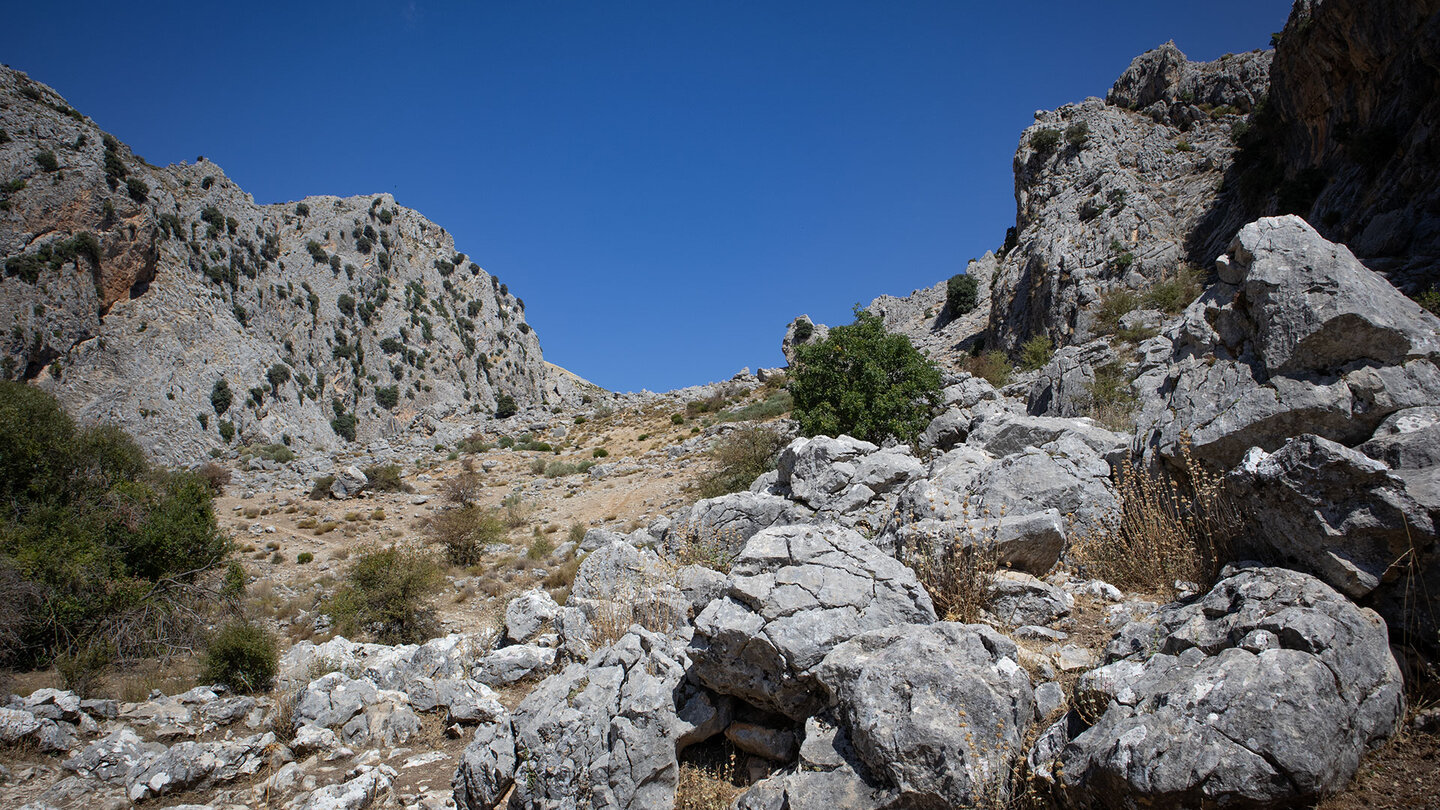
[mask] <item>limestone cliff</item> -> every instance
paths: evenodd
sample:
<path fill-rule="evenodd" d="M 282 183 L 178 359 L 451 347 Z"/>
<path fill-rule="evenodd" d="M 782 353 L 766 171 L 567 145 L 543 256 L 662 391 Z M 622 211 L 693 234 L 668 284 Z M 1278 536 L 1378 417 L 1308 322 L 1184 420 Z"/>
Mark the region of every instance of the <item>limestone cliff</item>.
<path fill-rule="evenodd" d="M 188 464 L 218 445 L 286 442 L 327 451 L 343 445 L 351 433 L 358 442 L 399 433 L 417 421 L 465 410 L 486 413 L 507 393 L 523 406 L 578 397 L 575 384 L 543 363 L 538 338 L 525 321 L 525 303 L 456 247 L 450 233 L 386 195 L 346 198 L 316 196 L 295 203 L 259 205 L 210 161 L 153 167 L 46 87 L 11 69 L 0 70 L 0 195 L 0 253 L 6 270 L 0 284 L 0 372 L 50 389 L 81 420 L 110 420 L 125 426 L 157 459 Z"/>

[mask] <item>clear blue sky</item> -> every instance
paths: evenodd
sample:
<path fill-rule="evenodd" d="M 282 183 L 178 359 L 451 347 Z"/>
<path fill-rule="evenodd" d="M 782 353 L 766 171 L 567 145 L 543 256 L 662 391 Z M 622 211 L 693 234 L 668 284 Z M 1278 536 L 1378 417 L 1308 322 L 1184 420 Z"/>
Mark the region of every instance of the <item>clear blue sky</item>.
<path fill-rule="evenodd" d="M 211 158 L 261 203 L 387 191 L 452 232 L 463 250 L 523 298 L 547 358 L 612 390 L 660 390 L 726 378 L 740 368 L 782 365 L 779 344 L 786 323 L 801 312 L 831 324 L 849 322 L 851 306 L 883 293 L 904 295 L 961 271 L 967 259 L 999 245 L 1014 216 L 1011 155 L 1033 111 L 1104 94 L 1132 57 L 1171 38 L 1194 60 L 1263 47 L 1289 14 L 1287 0 L 1048 2 L 796 2 L 747 0 L 251 3 L 9 3 L 0 35 L 0 60 L 47 83 L 154 164 Z"/>

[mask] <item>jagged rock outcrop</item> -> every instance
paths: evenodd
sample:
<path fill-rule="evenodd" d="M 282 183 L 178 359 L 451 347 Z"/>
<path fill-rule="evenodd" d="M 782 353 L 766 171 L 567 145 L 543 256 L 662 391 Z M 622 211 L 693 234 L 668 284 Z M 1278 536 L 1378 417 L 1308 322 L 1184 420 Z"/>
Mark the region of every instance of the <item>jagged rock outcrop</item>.
<path fill-rule="evenodd" d="M 999 264 L 995 254 L 987 251 L 982 257 L 968 261 L 964 273 L 977 281 L 977 306 L 971 312 L 956 316 L 947 309 L 948 280 L 914 292 L 904 298 L 885 295 L 877 297 L 866 307 L 867 311 L 879 317 L 887 331 L 906 335 L 915 347 L 925 353 L 942 368 L 959 370 L 973 349 L 979 348 L 989 321 L 992 280 Z"/>
<path fill-rule="evenodd" d="M 1083 675 L 1075 693 L 1082 706 L 1049 728 L 1029 755 L 1032 769 L 1043 780 L 1054 784 L 1063 807 L 1114 807 L 1291 806 L 1340 788 L 1353 776 L 1362 754 L 1394 732 L 1403 708 L 1401 674 L 1390 651 L 1384 622 L 1310 576 L 1277 568 L 1231 570 L 1203 599 L 1164 607 L 1151 620 L 1128 623 L 1110 643 L 1107 665 Z"/>
<path fill-rule="evenodd" d="M 0 70 L 7 139 L 0 143 L 0 253 L 6 270 L 0 282 L 0 362 L 5 377 L 32 381 L 52 391 L 76 418 L 120 423 L 158 460 L 185 465 L 220 445 L 288 443 L 302 448 L 333 449 L 353 435 L 362 441 L 396 434 L 415 423 L 463 410 L 492 413 L 497 397 L 511 394 L 520 404 L 579 399 L 575 380 L 544 365 L 537 336 L 524 321 L 524 303 L 455 247 L 452 235 L 384 194 L 368 197 L 310 197 L 296 204 L 258 205 L 210 160 L 159 168 L 148 164 L 45 86 L 9 68 Z"/>
<path fill-rule="evenodd" d="M 1229 202 L 1233 192 L 1223 183 L 1237 150 L 1230 137 L 1267 93 L 1270 51 L 1231 55 L 1210 63 L 1190 63 L 1172 43 L 1137 57 L 1103 100 L 1093 98 L 1049 112 L 1036 112 L 1036 123 L 1026 130 L 1014 159 L 1017 217 L 994 274 L 988 345 L 1010 352 L 1031 335 L 1044 335 L 1059 345 L 1082 342 L 1097 334 L 1096 307 L 1103 293 L 1115 288 L 1138 289 L 1176 275 L 1185 264 L 1207 265 L 1246 218 Z"/>

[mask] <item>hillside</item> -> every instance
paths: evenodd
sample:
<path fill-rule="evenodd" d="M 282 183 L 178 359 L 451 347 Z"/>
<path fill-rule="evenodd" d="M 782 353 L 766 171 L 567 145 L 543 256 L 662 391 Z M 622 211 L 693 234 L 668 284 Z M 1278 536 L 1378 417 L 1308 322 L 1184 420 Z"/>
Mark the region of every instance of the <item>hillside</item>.
<path fill-rule="evenodd" d="M 538 337 L 525 321 L 525 301 L 456 247 L 449 232 L 385 195 L 348 198 L 317 196 L 287 204 L 259 205 L 209 160 L 154 168 L 51 90 L 10 68 L 0 72 L 5 137 L 0 139 L 0 252 L 5 270 L 0 286 L 0 322 L 5 325 L 3 372 L 51 390 L 79 419 L 112 421 L 130 430 L 157 459 L 188 465 L 217 447 L 286 444 L 306 453 L 401 435 L 419 422 L 459 413 L 490 414 L 503 394 L 526 406 L 578 400 L 576 384 L 544 365 Z"/>

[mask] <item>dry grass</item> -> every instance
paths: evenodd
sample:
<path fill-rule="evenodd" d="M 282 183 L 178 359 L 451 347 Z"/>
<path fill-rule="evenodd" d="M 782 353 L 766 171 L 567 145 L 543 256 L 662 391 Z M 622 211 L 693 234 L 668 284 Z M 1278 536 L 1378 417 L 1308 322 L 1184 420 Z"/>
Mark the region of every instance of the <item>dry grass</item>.
<path fill-rule="evenodd" d="M 1098 528 L 1077 534 L 1071 549 L 1071 560 L 1081 574 L 1104 579 L 1122 587 L 1154 593 L 1173 594 L 1178 580 L 1205 588 L 1212 584 L 1228 556 L 1230 543 L 1242 525 L 1238 511 L 1224 492 L 1222 478 L 1194 462 L 1187 437 L 1181 443 L 1182 472 L 1172 473 L 1163 467 L 1143 468 L 1128 461 L 1121 466 L 1115 486 L 1120 509 L 1104 518 Z"/>
<path fill-rule="evenodd" d="M 927 531 L 913 536 L 897 550 L 897 559 L 912 569 L 930 596 L 938 616 L 945 621 L 973 622 L 978 620 L 989 599 L 989 590 L 999 564 L 999 552 L 995 537 L 997 525 L 985 525 L 991 517 L 988 510 L 976 510 L 967 497 L 961 504 L 962 520 L 944 522 L 943 528 Z"/>
<path fill-rule="evenodd" d="M 671 536 L 679 539 L 681 546 L 671 559 L 672 564 L 679 566 L 695 564 L 726 573 L 746 541 L 737 529 L 729 527 L 716 529 L 697 522 L 685 522 L 672 528 Z"/>
<path fill-rule="evenodd" d="M 676 810 L 726 810 L 745 789 L 734 784 L 734 774 L 738 766 L 732 753 L 729 764 L 730 774 L 725 773 L 725 765 L 704 765 L 687 762 L 681 763 L 674 806 Z"/>

